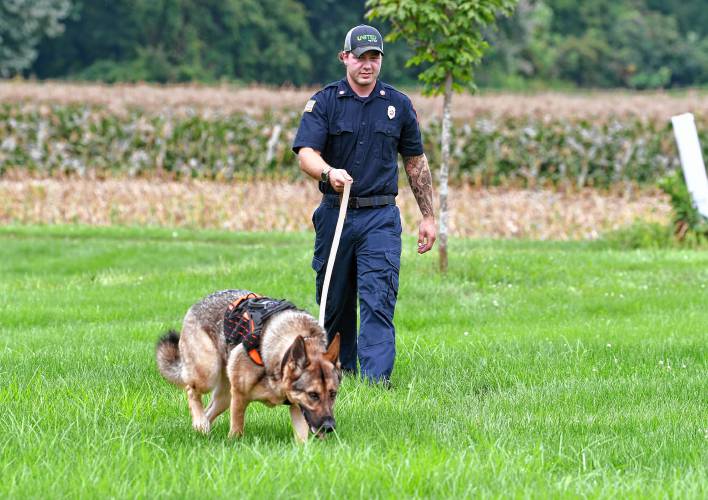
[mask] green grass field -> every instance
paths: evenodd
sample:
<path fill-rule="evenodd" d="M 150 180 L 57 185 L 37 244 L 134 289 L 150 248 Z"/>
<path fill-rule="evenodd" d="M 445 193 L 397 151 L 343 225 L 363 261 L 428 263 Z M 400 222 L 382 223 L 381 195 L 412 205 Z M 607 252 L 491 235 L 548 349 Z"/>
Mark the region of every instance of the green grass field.
<path fill-rule="evenodd" d="M 0 237 L 0 498 L 176 497 L 191 498 L 234 497 L 579 497 L 707 497 L 708 485 L 708 252 L 672 250 L 616 251 L 597 243 L 563 243 L 504 241 L 453 241 L 449 275 L 440 277 L 435 270 L 437 255 L 416 256 L 414 240 L 405 240 L 396 322 L 398 354 L 391 392 L 346 378 L 336 409 L 338 431 L 330 439 L 297 446 L 293 439 L 286 407 L 269 409 L 255 403 L 248 409 L 244 439 L 228 440 L 228 417 L 220 417 L 209 437 L 192 432 L 184 393 L 161 379 L 154 362 L 154 342 L 165 329 L 179 327 L 184 312 L 194 301 L 219 288 L 247 288 L 292 301 L 316 314 L 309 234 L 236 234 L 148 229 L 52 227 L 2 227 Z"/>

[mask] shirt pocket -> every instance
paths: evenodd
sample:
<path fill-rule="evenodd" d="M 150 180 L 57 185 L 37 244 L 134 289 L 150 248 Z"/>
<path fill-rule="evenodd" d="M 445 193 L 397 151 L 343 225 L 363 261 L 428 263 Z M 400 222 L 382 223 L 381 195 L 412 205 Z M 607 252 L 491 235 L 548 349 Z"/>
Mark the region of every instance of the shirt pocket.
<path fill-rule="evenodd" d="M 387 164 L 396 162 L 397 150 L 400 133 L 400 128 L 396 121 L 388 121 L 380 120 L 375 122 L 374 126 L 374 130 L 376 134 L 376 141 L 380 148 L 380 158 Z"/>
<path fill-rule="evenodd" d="M 351 121 L 341 118 L 331 123 L 328 132 L 329 147 L 333 157 L 328 159 L 332 162 L 335 168 L 347 168 L 343 163 L 345 154 L 347 149 L 352 144 L 353 138 L 353 126 Z"/>

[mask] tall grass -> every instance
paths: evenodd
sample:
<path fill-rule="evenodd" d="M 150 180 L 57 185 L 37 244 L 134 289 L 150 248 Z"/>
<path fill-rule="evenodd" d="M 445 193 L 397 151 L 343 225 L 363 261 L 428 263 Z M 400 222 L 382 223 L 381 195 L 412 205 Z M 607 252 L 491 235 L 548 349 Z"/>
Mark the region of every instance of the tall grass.
<path fill-rule="evenodd" d="M 678 250 L 614 251 L 598 243 L 548 243 L 453 240 L 450 271 L 445 277 L 435 273 L 434 256 L 417 256 L 414 239 L 406 239 L 396 320 L 398 354 L 391 392 L 346 378 L 336 407 L 337 433 L 326 441 L 297 446 L 291 437 L 286 408 L 249 407 L 244 439 L 227 439 L 228 421 L 222 416 L 209 436 L 196 435 L 191 429 L 184 395 L 159 377 L 153 358 L 154 341 L 165 328 L 178 327 L 187 306 L 217 288 L 244 287 L 291 300 L 315 313 L 310 235 L 143 229 L 11 226 L 0 228 L 0 497 L 53 497 L 459 497 L 464 496 L 547 497 L 575 496 L 704 498 L 708 492 L 708 392 L 706 385 L 708 370 L 708 254 Z"/>
<path fill-rule="evenodd" d="M 210 228 L 240 231 L 306 231 L 312 228 L 311 216 L 321 197 L 315 182 L 303 179 L 299 182 L 240 182 L 232 184 L 201 180 L 177 181 L 157 181 L 153 179 L 35 179 L 25 174 L 0 179 L 0 223 L 30 224 L 142 225 L 196 228 Z M 454 236 L 548 239 L 594 239 L 609 231 L 629 226 L 636 220 L 668 225 L 671 217 L 669 202 L 658 193 L 647 190 L 631 193 L 615 189 L 612 193 L 589 190 L 561 192 L 549 190 L 489 189 L 454 186 L 449 189 L 450 207 L 450 234 Z M 402 180 L 397 202 L 401 213 L 404 232 L 417 235 L 420 211 L 407 182 Z"/>

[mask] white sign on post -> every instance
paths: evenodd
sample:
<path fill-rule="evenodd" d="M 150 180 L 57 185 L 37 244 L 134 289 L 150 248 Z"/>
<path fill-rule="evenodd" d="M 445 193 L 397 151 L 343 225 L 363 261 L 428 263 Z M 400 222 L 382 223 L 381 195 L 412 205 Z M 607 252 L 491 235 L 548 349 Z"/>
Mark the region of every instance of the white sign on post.
<path fill-rule="evenodd" d="M 693 114 L 686 113 L 672 117 L 672 122 L 674 133 L 678 146 L 683 173 L 688 190 L 692 198 L 694 205 L 702 216 L 708 218 L 708 179 L 706 172 Z"/>

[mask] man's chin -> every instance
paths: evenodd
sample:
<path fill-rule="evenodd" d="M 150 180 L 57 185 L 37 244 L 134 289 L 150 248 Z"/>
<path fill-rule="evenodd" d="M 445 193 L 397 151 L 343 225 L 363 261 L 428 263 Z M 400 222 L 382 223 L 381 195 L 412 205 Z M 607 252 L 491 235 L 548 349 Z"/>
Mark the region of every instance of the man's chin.
<path fill-rule="evenodd" d="M 366 77 L 359 77 L 356 81 L 359 85 L 366 86 L 371 84 L 375 82 L 375 79 L 372 74 L 372 76 Z"/>

